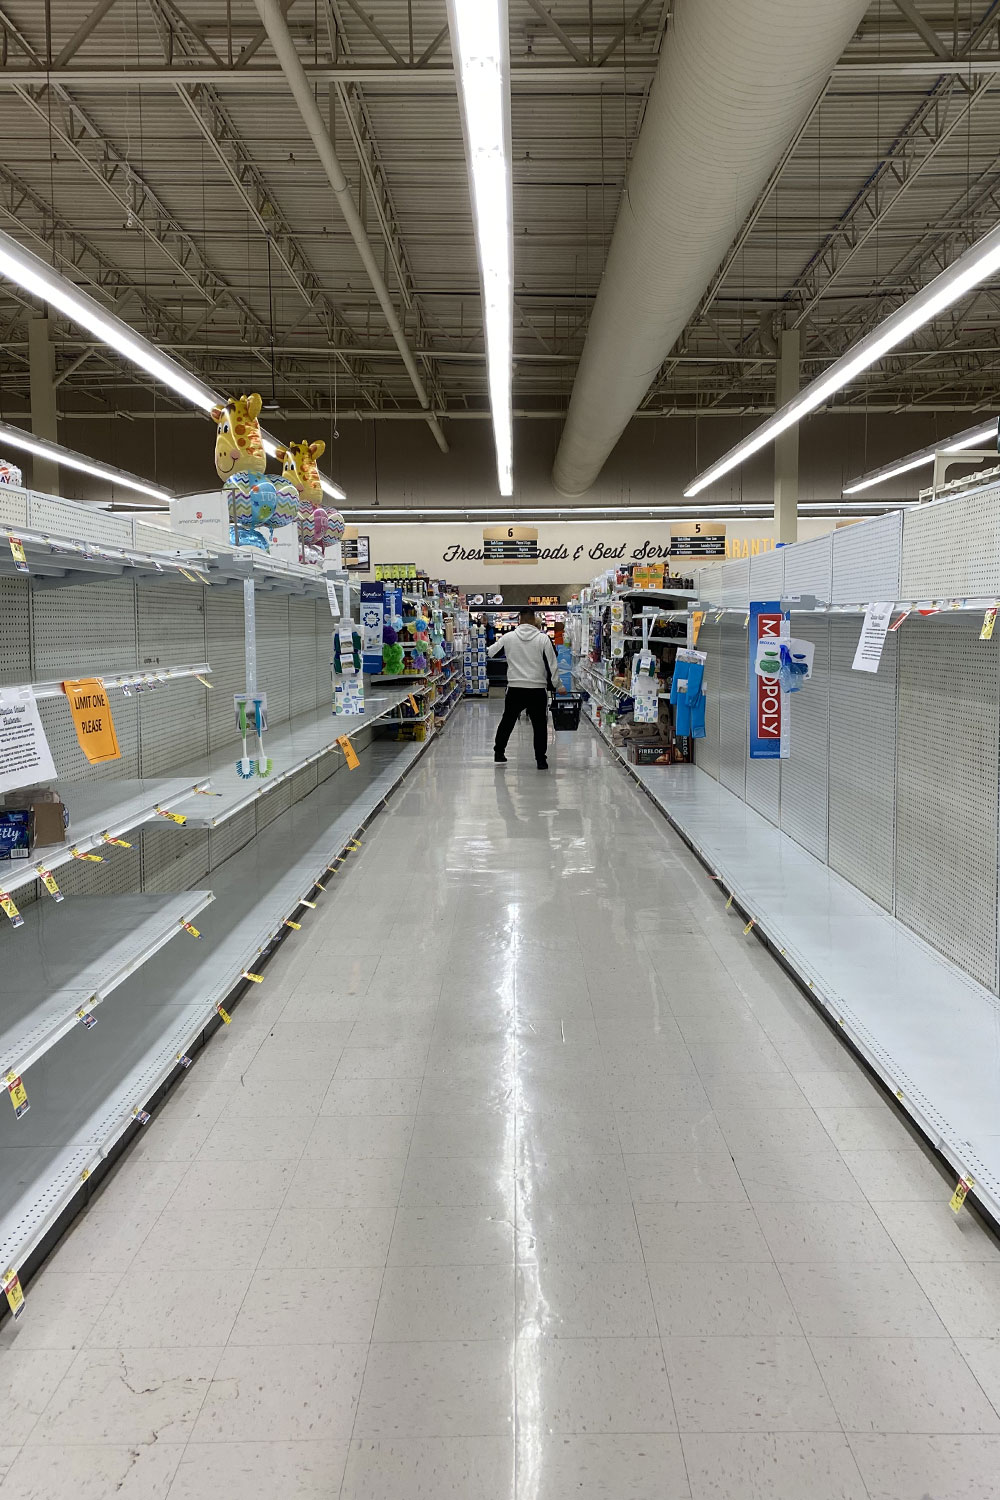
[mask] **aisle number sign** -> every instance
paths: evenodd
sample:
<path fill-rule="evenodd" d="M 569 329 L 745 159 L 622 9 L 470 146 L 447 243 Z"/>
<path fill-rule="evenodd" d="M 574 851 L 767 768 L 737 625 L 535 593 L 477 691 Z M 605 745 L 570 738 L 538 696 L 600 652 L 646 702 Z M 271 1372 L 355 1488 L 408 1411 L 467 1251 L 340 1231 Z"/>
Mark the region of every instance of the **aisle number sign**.
<path fill-rule="evenodd" d="M 106 690 L 98 678 L 65 681 L 63 687 L 68 700 L 79 744 L 87 760 L 92 764 L 101 764 L 121 757 Z"/>
<path fill-rule="evenodd" d="M 539 559 L 538 548 L 538 529 L 533 527 L 511 526 L 484 527 L 483 534 L 483 560 L 484 565 L 537 563 Z"/>

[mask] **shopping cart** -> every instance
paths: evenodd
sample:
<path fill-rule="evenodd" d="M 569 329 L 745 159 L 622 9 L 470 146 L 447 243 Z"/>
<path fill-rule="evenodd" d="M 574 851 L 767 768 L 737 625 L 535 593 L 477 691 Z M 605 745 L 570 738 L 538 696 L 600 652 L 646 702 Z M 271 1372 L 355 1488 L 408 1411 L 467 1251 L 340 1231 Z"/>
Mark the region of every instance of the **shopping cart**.
<path fill-rule="evenodd" d="M 579 727 L 583 695 L 576 693 L 572 693 L 559 696 L 553 695 L 551 702 L 551 711 L 555 731 L 576 731 Z"/>

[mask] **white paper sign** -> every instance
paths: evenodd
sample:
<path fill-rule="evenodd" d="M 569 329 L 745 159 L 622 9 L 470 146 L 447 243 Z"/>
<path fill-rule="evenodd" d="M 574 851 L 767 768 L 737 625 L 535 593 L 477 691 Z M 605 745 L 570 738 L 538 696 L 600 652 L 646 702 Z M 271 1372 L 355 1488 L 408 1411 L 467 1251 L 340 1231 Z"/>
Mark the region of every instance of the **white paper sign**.
<path fill-rule="evenodd" d="M 57 775 L 39 714 L 36 700 L 30 687 L 0 689 L 0 792 L 54 780 Z"/>
<path fill-rule="evenodd" d="M 873 673 L 877 673 L 894 603 L 872 603 L 867 606 L 866 612 L 858 645 L 853 662 L 853 669 Z"/>
<path fill-rule="evenodd" d="M 341 613 L 340 606 L 336 590 L 336 584 L 331 578 L 327 578 L 326 585 L 328 600 L 332 618 L 339 618 Z"/>

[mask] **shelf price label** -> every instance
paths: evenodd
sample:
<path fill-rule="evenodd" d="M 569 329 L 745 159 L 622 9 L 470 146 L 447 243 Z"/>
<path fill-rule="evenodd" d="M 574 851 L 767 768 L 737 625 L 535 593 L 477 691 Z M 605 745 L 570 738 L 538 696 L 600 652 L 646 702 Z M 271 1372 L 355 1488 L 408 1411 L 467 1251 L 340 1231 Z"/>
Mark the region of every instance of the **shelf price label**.
<path fill-rule="evenodd" d="M 258 984 L 263 982 L 263 976 L 249 971 L 242 971 L 241 977 L 251 982 Z"/>
<path fill-rule="evenodd" d="M 973 1177 L 961 1177 L 949 1203 L 949 1207 L 953 1213 L 958 1214 L 961 1210 L 969 1193 L 975 1184 Z"/>
<path fill-rule="evenodd" d="M 361 763 L 355 751 L 350 739 L 346 734 L 338 737 L 336 742 L 344 754 L 349 770 L 357 769 Z"/>
<path fill-rule="evenodd" d="M 54 876 L 51 871 L 41 866 L 37 866 L 37 873 L 39 878 L 50 895 L 57 903 L 64 899 Z"/>
<path fill-rule="evenodd" d="M 86 1029 L 90 1029 L 98 1024 L 98 1019 L 91 1010 L 81 1009 L 77 1011 L 77 1016 L 81 1023 Z"/>
<path fill-rule="evenodd" d="M 75 846 L 70 849 L 71 857 L 77 860 L 95 862 L 103 862 L 103 857 L 95 853 L 82 851 Z"/>
<path fill-rule="evenodd" d="M 221 1004 L 217 1006 L 217 1013 L 225 1025 L 230 1025 L 232 1018 L 226 1009 Z"/>
<path fill-rule="evenodd" d="M 113 837 L 110 833 L 104 832 L 101 837 L 103 842 L 113 846 L 128 849 L 132 847 L 131 843 L 117 837 Z"/>
<path fill-rule="evenodd" d="M 0 890 L 0 908 L 9 919 L 15 928 L 24 925 L 24 920 L 13 900 L 7 892 Z"/>
<path fill-rule="evenodd" d="M 197 939 L 201 939 L 202 935 L 200 931 L 191 923 L 187 921 L 182 921 L 180 925 L 191 936 Z"/>
<path fill-rule="evenodd" d="M 408 694 L 408 701 L 415 716 L 418 712 L 418 707 L 414 694 Z"/>
<path fill-rule="evenodd" d="M 97 678 L 64 681 L 63 686 L 70 708 L 79 745 L 89 763 L 98 764 L 120 759 L 121 755 L 107 694 L 103 683 Z"/>
<path fill-rule="evenodd" d="M 999 609 L 995 606 L 990 608 L 986 611 L 980 633 L 980 640 L 990 640 L 993 634 L 997 615 Z"/>
<path fill-rule="evenodd" d="M 29 573 L 24 546 L 20 538 L 14 535 L 8 535 L 9 548 L 17 571 L 25 574 Z"/>
<path fill-rule="evenodd" d="M 24 1084 L 21 1077 L 10 1072 L 3 1081 L 13 1105 L 16 1119 L 20 1119 L 30 1108 Z"/>
<path fill-rule="evenodd" d="M 3 1288 L 13 1320 L 18 1319 L 24 1311 L 25 1301 L 24 1294 L 17 1274 L 12 1267 L 5 1274 L 3 1280 Z"/>
<path fill-rule="evenodd" d="M 300 905 L 304 906 L 315 911 L 317 904 L 315 902 L 302 898 L 300 901 Z"/>
<path fill-rule="evenodd" d="M 157 806 L 155 809 L 156 814 L 174 823 L 179 826 L 185 825 L 187 820 L 185 815 L 170 811 Z"/>
<path fill-rule="evenodd" d="M 297 931 L 301 930 L 301 923 L 288 919 L 284 919 L 284 925 L 292 929 Z"/>

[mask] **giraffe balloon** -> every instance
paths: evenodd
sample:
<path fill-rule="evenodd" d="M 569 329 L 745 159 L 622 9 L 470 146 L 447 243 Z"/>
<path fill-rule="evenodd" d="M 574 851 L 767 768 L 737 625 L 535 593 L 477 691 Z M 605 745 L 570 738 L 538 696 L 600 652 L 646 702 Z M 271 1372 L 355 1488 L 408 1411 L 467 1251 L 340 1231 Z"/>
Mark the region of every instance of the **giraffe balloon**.
<path fill-rule="evenodd" d="M 321 440 L 310 442 L 303 440 L 278 450 L 277 455 L 283 466 L 282 477 L 295 485 L 299 498 L 299 533 L 303 551 L 311 547 L 322 553 L 327 545 L 340 539 L 345 529 L 344 519 L 337 509 L 327 509 L 322 505 L 323 493 L 317 462 L 325 451 L 326 444 Z"/>
<path fill-rule="evenodd" d="M 217 425 L 215 464 L 218 476 L 223 480 L 230 516 L 230 540 L 233 545 L 249 546 L 268 551 L 268 544 L 260 528 L 265 525 L 271 532 L 296 520 L 299 512 L 298 490 L 286 479 L 273 480 L 265 475 L 266 457 L 258 419 L 262 404 L 259 394 L 229 399 L 224 405 L 213 407 L 211 415 Z"/>

